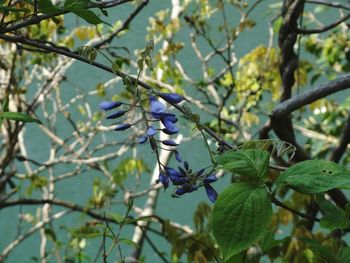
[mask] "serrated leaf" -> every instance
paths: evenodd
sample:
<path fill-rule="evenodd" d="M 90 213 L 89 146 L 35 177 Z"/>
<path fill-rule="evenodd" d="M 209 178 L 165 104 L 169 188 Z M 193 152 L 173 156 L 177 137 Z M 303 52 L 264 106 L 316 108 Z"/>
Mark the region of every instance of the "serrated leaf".
<path fill-rule="evenodd" d="M 324 192 L 332 189 L 350 184 L 350 170 L 340 165 L 333 162 L 320 160 L 308 160 L 296 164 L 291 167 L 280 175 L 276 183 L 277 186 L 286 185 L 290 187 L 296 191 L 305 194 L 311 194 Z"/>
<path fill-rule="evenodd" d="M 247 183 L 236 183 L 238 184 L 233 184 L 220 194 L 213 208 L 212 225 L 213 233 L 222 253 L 224 260 L 227 260 L 241 251 L 248 248 L 256 242 L 264 232 L 269 224 L 272 213 L 271 202 L 267 191 L 258 185 Z"/>
<path fill-rule="evenodd" d="M 323 214 L 323 217 L 320 222 L 321 227 L 322 227 L 326 228 L 330 230 L 341 229 L 347 228 L 349 226 L 350 222 L 346 215 L 344 210 L 336 206 L 329 201 L 325 200 L 323 200 L 318 204 L 320 205 L 320 209 Z"/>
<path fill-rule="evenodd" d="M 239 150 L 234 150 L 228 151 L 223 154 L 216 157 L 215 159 L 218 164 L 222 165 L 224 170 L 239 174 L 240 175 L 248 176 L 252 176 L 260 178 L 264 178 L 267 174 L 269 163 L 269 159 L 270 155 L 265 151 L 258 150 L 254 149 L 243 149 Z"/>
<path fill-rule="evenodd" d="M 4 119 L 15 120 L 13 121 L 30 122 L 35 122 L 41 124 L 42 124 L 41 121 L 26 114 L 18 112 L 2 112 L 4 113 L 0 113 L 0 118 Z"/>

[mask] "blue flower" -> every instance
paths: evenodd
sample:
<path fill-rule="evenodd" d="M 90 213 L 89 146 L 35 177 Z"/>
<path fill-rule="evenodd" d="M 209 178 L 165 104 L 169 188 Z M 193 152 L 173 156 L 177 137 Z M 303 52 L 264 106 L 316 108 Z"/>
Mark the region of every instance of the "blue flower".
<path fill-rule="evenodd" d="M 175 157 L 177 161 L 181 163 L 182 162 L 182 158 L 180 154 L 177 150 L 173 151 L 175 152 Z"/>
<path fill-rule="evenodd" d="M 162 129 L 163 132 L 170 135 L 175 134 L 180 130 L 175 126 L 175 125 L 172 120 L 172 119 L 165 117 L 166 118 L 161 118 L 161 121 L 165 127 L 166 128 Z"/>
<path fill-rule="evenodd" d="M 154 96 L 150 96 L 150 111 L 153 117 L 157 119 L 159 119 L 162 113 L 163 114 L 165 112 L 166 108 L 166 106 L 162 103 L 157 100 Z"/>
<path fill-rule="evenodd" d="M 159 96 L 166 101 L 170 103 L 176 103 L 174 104 L 180 103 L 183 99 L 183 97 L 181 95 L 172 93 L 159 93 Z"/>
<path fill-rule="evenodd" d="M 147 135 L 150 136 L 154 136 L 156 134 L 156 130 L 151 126 L 150 126 L 147 131 Z"/>
<path fill-rule="evenodd" d="M 122 103 L 118 101 L 114 102 L 115 101 L 103 101 L 99 104 L 99 108 L 106 111 L 119 107 L 119 106 L 123 104 Z"/>
<path fill-rule="evenodd" d="M 184 193 L 189 193 L 197 190 L 199 188 L 196 186 L 194 186 L 190 184 L 183 184 L 182 186 L 176 189 L 175 194 L 180 196 L 181 195 L 186 194 Z"/>
<path fill-rule="evenodd" d="M 206 192 L 207 195 L 210 201 L 214 203 L 216 200 L 218 196 L 218 194 L 212 186 L 208 184 L 204 184 L 204 185 Z"/>
<path fill-rule="evenodd" d="M 217 181 L 217 178 L 215 174 L 210 174 L 212 175 L 208 175 L 203 181 L 204 184 L 209 184 L 213 182 Z"/>
<path fill-rule="evenodd" d="M 144 143 L 148 140 L 148 136 L 145 135 L 145 136 L 140 137 L 138 141 L 141 145 L 142 144 Z"/>
<path fill-rule="evenodd" d="M 170 179 L 174 186 L 175 185 L 182 185 L 188 182 L 188 178 L 183 175 L 183 174 L 176 170 L 170 167 L 165 167 L 166 173 L 166 174 Z"/>
<path fill-rule="evenodd" d="M 170 179 L 173 185 L 177 186 L 176 190 L 173 192 L 173 196 L 180 196 L 197 190 L 198 188 L 203 186 L 210 201 L 215 202 L 218 196 L 217 192 L 215 190 L 210 184 L 217 180 L 216 174 L 210 174 L 206 176 L 204 175 L 205 169 L 201 169 L 196 172 L 193 172 L 189 165 L 187 161 L 184 161 L 183 168 L 178 166 L 178 171 L 170 167 L 165 167 L 165 173 Z"/>
<path fill-rule="evenodd" d="M 208 197 L 211 202 L 215 202 L 218 196 L 217 191 L 216 193 L 215 189 L 209 184 L 217 181 L 217 178 L 215 174 L 210 174 L 203 180 L 203 184 L 206 191 L 206 193 Z"/>
<path fill-rule="evenodd" d="M 123 110 L 119 110 L 121 111 L 117 111 L 117 112 L 106 117 L 106 119 L 113 119 L 118 118 L 122 116 L 127 112 Z"/>
<path fill-rule="evenodd" d="M 171 140 L 164 140 L 161 142 L 165 145 L 170 146 L 177 146 L 178 145 L 175 141 Z"/>
<path fill-rule="evenodd" d="M 176 133 L 180 131 L 179 130 L 175 125 L 177 121 L 177 119 L 175 115 L 170 113 L 165 112 L 166 108 L 165 105 L 161 102 L 157 100 L 154 96 L 150 96 L 150 112 L 153 118 L 157 119 L 155 120 L 160 120 L 165 127 L 162 131 L 167 134 L 171 135 Z"/>
<path fill-rule="evenodd" d="M 157 181 L 158 184 L 159 182 L 163 184 L 164 188 L 167 189 L 169 185 L 169 180 L 168 176 L 167 176 L 162 173 L 161 174 L 160 172 L 159 177 Z"/>

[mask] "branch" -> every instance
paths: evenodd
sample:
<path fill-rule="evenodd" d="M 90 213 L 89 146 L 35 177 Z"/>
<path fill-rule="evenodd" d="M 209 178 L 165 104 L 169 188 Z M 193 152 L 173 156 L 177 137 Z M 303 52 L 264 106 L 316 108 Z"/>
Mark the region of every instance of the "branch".
<path fill-rule="evenodd" d="M 288 125 L 284 124 L 291 118 L 290 114 L 296 110 L 317 100 L 339 91 L 350 87 L 350 74 L 340 77 L 325 84 L 313 90 L 304 92 L 289 99 L 279 104 L 275 109 L 270 115 L 272 127 L 279 138 L 293 144 L 297 149 L 295 156 L 295 160 L 301 161 L 306 160 L 310 158 L 303 148 L 295 141 L 294 133 L 290 133 L 292 128 Z"/>
<path fill-rule="evenodd" d="M 350 18 L 350 12 L 348 15 L 333 23 L 318 29 L 308 29 L 298 28 L 296 29 L 297 33 L 306 35 L 309 34 L 313 34 L 322 33 L 327 31 L 337 26 L 343 22 Z"/>
<path fill-rule="evenodd" d="M 337 148 L 333 151 L 331 156 L 330 159 L 331 160 L 338 163 L 346 150 L 348 145 L 350 142 L 350 111 L 341 137 L 340 142 Z"/>
<path fill-rule="evenodd" d="M 106 44 L 110 43 L 113 39 L 115 37 L 121 32 L 127 29 L 129 26 L 131 22 L 140 12 L 144 7 L 148 4 L 149 0 L 143 0 L 141 4 L 132 12 L 124 22 L 121 27 L 105 39 L 94 45 L 92 46 L 97 49 Z"/>
<path fill-rule="evenodd" d="M 327 6 L 335 8 L 339 8 L 347 10 L 350 10 L 350 6 L 341 4 L 342 3 L 336 2 L 330 2 L 322 0 L 308 0 L 305 2 L 312 4 L 318 4 Z"/>
<path fill-rule="evenodd" d="M 152 87 L 145 83 L 119 71 L 118 72 L 114 72 L 111 68 L 104 65 L 96 62 L 91 62 L 90 64 L 90 61 L 84 57 L 74 52 L 67 50 L 67 48 L 50 46 L 39 42 L 38 41 L 27 38 L 21 35 L 11 36 L 4 34 L 0 33 L 0 39 L 6 40 L 6 41 L 14 43 L 20 43 L 34 47 L 49 51 L 50 52 L 58 54 L 75 59 L 80 61 L 94 66 L 105 71 L 115 74 L 120 77 L 124 78 L 128 77 L 137 82 L 137 84 L 148 90 L 152 89 Z"/>
<path fill-rule="evenodd" d="M 0 262 L 4 262 L 4 261 L 11 251 L 22 242 L 29 237 L 38 230 L 42 228 L 48 222 L 41 221 L 39 222 L 28 230 L 27 232 L 19 236 L 3 249 L 2 253 L 0 255 Z M 66 215 L 69 211 L 65 210 L 66 211 L 59 212 L 49 218 L 50 223 L 51 222 L 54 220 L 56 220 Z"/>
<path fill-rule="evenodd" d="M 39 24 L 41 21 L 53 18 L 54 17 L 66 14 L 72 12 L 66 11 L 61 11 L 56 13 L 50 14 L 35 15 L 33 16 L 29 19 L 23 21 L 17 22 L 16 21 L 13 25 L 6 27 L 1 27 L 4 26 L 0 24 L 0 31 L 1 33 L 5 33 L 12 32 L 30 25 Z M 109 8 L 133 1 L 134 0 L 117 0 L 110 3 L 93 3 L 88 6 L 87 9 L 96 8 Z M 12 21 L 11 21 L 6 24 L 12 23 Z"/>
<path fill-rule="evenodd" d="M 320 219 L 315 217 L 310 216 L 306 214 L 300 212 L 289 207 L 277 199 L 273 196 L 271 194 L 271 200 L 275 205 L 287 210 L 293 213 L 294 214 L 298 215 L 300 217 L 310 220 L 318 222 L 320 222 Z"/>
<path fill-rule="evenodd" d="M 287 115 L 317 100 L 325 97 L 337 92 L 345 89 L 350 88 L 350 74 L 349 74 L 338 77 L 337 79 L 329 81 L 328 83 L 322 85 L 318 88 L 314 89 L 315 90 L 306 91 L 287 100 L 278 105 L 272 113 L 271 116 L 279 118 L 283 118 Z"/>
<path fill-rule="evenodd" d="M 19 199 L 0 203 L 0 212 L 2 208 L 10 207 L 20 205 L 33 205 L 50 204 L 59 206 L 67 208 L 71 210 L 81 212 L 88 215 L 93 218 L 103 221 L 107 220 L 114 223 L 119 224 L 116 220 L 111 217 L 107 217 L 99 214 L 95 212 L 91 209 L 77 205 L 77 204 L 67 202 L 63 200 L 55 199 L 30 199 L 22 198 L 24 199 Z"/>

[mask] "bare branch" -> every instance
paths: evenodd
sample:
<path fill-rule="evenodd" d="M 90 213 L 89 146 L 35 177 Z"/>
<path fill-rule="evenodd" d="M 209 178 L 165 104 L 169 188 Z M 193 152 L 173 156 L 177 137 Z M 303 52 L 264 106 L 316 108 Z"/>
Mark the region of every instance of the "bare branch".
<path fill-rule="evenodd" d="M 344 22 L 350 18 L 350 12 L 349 14 L 345 16 L 339 20 L 335 22 L 321 28 L 317 29 L 310 29 L 298 28 L 296 29 L 297 33 L 306 35 L 309 34 L 313 34 L 322 33 L 330 30 L 334 28 Z"/>
<path fill-rule="evenodd" d="M 345 152 L 350 142 L 350 112 L 349 114 L 342 133 L 338 147 L 333 151 L 331 156 L 330 159 L 331 160 L 338 163 Z"/>

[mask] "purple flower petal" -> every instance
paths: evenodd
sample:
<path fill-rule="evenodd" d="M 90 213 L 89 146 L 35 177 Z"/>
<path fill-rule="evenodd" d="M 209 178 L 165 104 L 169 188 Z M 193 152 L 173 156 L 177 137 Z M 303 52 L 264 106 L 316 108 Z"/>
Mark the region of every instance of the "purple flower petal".
<path fill-rule="evenodd" d="M 176 104 L 182 101 L 183 99 L 183 97 L 181 95 L 172 93 L 161 93 L 158 95 L 166 101 L 170 103 L 176 103 Z"/>
<path fill-rule="evenodd" d="M 124 115 L 126 111 L 122 110 L 120 111 L 119 111 L 113 114 L 109 115 L 106 119 L 114 119 L 120 117 Z"/>
<path fill-rule="evenodd" d="M 213 187 L 212 187 L 208 184 L 204 184 L 204 185 L 206 192 L 207 195 L 210 201 L 214 203 L 216 200 L 218 196 L 218 194 Z"/>
<path fill-rule="evenodd" d="M 166 174 L 171 177 L 182 177 L 182 174 L 178 171 L 170 167 L 165 167 Z"/>
<path fill-rule="evenodd" d="M 165 175 L 161 173 L 159 175 L 159 180 L 158 178 L 159 182 L 160 182 L 162 183 L 165 189 L 167 189 L 169 185 L 169 180 L 168 176 Z"/>
<path fill-rule="evenodd" d="M 152 115 L 154 118 L 159 119 L 162 113 L 164 113 L 166 109 L 165 105 L 157 100 L 154 96 L 150 96 L 150 111 Z"/>
<path fill-rule="evenodd" d="M 163 124 L 165 127 L 165 129 L 163 129 L 164 132 L 168 134 L 174 134 L 178 132 L 180 130 L 167 118 L 161 120 Z M 165 130 L 167 131 L 164 131 Z"/>
<path fill-rule="evenodd" d="M 176 123 L 178 119 L 177 119 L 175 114 L 169 113 L 164 113 L 161 115 L 161 119 L 167 119 L 167 121 L 169 121 L 173 123 Z"/>
<path fill-rule="evenodd" d="M 139 143 L 141 144 L 145 143 L 148 139 L 148 136 L 145 135 L 145 136 L 140 137 L 138 140 Z"/>
<path fill-rule="evenodd" d="M 184 176 L 178 171 L 172 168 L 168 167 L 166 167 L 166 174 L 167 174 L 174 185 L 181 185 L 187 183 L 187 181 L 188 181 L 186 177 L 182 177 Z"/>
<path fill-rule="evenodd" d="M 171 140 L 164 140 L 161 142 L 165 145 L 170 146 L 178 146 L 178 145 L 175 141 Z"/>
<path fill-rule="evenodd" d="M 182 185 L 188 182 L 187 178 L 181 177 L 173 177 L 169 176 L 170 180 L 172 181 L 173 185 Z"/>
<path fill-rule="evenodd" d="M 147 131 L 147 135 L 152 136 L 154 136 L 156 134 L 156 130 L 151 126 L 150 126 Z"/>
<path fill-rule="evenodd" d="M 182 186 L 181 188 L 177 188 L 175 192 L 176 194 L 176 195 L 180 196 L 186 193 L 187 193 L 186 188 L 185 190 Z"/>
<path fill-rule="evenodd" d="M 216 178 L 215 174 L 210 174 L 212 175 L 208 175 L 203 181 L 204 184 L 209 184 L 214 182 L 217 181 L 217 176 Z"/>
<path fill-rule="evenodd" d="M 111 101 L 103 101 L 99 104 L 99 108 L 106 111 L 109 110 L 113 109 L 120 106 L 121 104 L 122 106 L 122 103 L 118 101 L 115 102 Z"/>
<path fill-rule="evenodd" d="M 179 130 L 178 129 L 176 130 L 171 131 L 165 128 L 166 129 L 162 129 L 162 133 L 163 132 L 166 134 L 171 135 L 176 134 Z"/>
<path fill-rule="evenodd" d="M 118 126 L 113 130 L 118 131 L 122 131 L 127 129 L 132 126 L 130 125 L 132 124 L 122 124 Z"/>
<path fill-rule="evenodd" d="M 202 175 L 205 170 L 206 169 L 202 169 L 198 171 L 197 172 L 196 176 L 199 177 Z"/>
<path fill-rule="evenodd" d="M 188 171 L 189 169 L 189 165 L 187 161 L 185 161 L 184 164 L 185 169 Z"/>
<path fill-rule="evenodd" d="M 173 151 L 175 152 L 175 157 L 177 161 L 181 163 L 182 162 L 182 158 L 180 154 L 177 150 Z"/>
<path fill-rule="evenodd" d="M 188 184 L 187 182 L 186 184 L 184 184 L 175 191 L 176 195 L 183 195 L 183 194 L 192 192 L 197 190 L 198 188 L 197 186 Z"/>
<path fill-rule="evenodd" d="M 178 168 L 180 172 L 184 177 L 185 175 L 186 177 L 187 173 L 183 168 L 179 166 Z"/>

